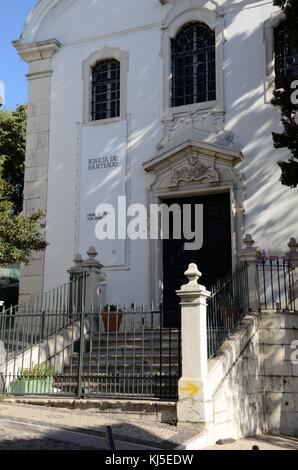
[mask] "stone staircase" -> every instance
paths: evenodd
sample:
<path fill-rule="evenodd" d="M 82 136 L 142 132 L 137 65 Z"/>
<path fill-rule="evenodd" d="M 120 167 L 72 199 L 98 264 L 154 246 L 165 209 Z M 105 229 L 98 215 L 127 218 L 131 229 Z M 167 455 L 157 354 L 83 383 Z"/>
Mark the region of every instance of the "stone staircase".
<path fill-rule="evenodd" d="M 153 330 L 133 333 L 96 333 L 86 339 L 84 346 L 84 352 L 81 357 L 81 382 L 84 395 L 115 396 L 127 395 L 136 396 L 160 396 L 177 398 L 177 384 L 180 372 L 179 367 L 179 359 L 180 351 L 178 330 L 157 329 Z M 55 388 L 62 394 L 72 394 L 77 393 L 80 364 L 80 355 L 75 346 L 68 362 L 63 368 L 62 373 L 56 376 Z"/>

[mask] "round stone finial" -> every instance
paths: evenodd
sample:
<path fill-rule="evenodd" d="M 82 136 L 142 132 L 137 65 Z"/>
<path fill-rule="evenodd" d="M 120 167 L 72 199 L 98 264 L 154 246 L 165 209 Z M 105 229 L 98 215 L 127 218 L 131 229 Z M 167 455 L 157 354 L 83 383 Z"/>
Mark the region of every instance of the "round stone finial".
<path fill-rule="evenodd" d="M 248 248 L 252 248 L 252 247 L 254 244 L 255 243 L 250 234 L 247 234 L 243 240 L 243 242 L 247 249 Z"/>
<path fill-rule="evenodd" d="M 82 256 L 79 254 L 77 254 L 74 259 L 75 266 L 76 265 L 78 265 L 82 263 L 83 261 Z"/>
<path fill-rule="evenodd" d="M 91 246 L 87 252 L 87 256 L 88 254 L 89 259 L 95 259 L 98 254 L 95 248 L 95 247 L 92 246 L 92 248 Z"/>
<path fill-rule="evenodd" d="M 288 245 L 289 248 L 291 253 L 295 253 L 297 252 L 298 244 L 296 240 L 296 238 L 292 237 L 289 242 Z"/>
<path fill-rule="evenodd" d="M 189 285 L 197 285 L 197 281 L 202 277 L 202 273 L 199 271 L 197 266 L 195 263 L 191 263 L 188 268 L 188 270 L 184 273 L 186 277 L 187 277 L 189 281 Z"/>

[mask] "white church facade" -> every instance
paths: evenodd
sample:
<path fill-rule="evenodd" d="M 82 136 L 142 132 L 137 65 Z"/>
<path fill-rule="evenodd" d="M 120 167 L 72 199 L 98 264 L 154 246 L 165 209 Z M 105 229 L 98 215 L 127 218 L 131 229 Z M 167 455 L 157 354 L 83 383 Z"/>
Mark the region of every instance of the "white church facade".
<path fill-rule="evenodd" d="M 13 44 L 29 66 L 28 127 L 24 203 L 25 213 L 44 208 L 46 215 L 42 229 L 48 244 L 45 252 L 34 254 L 29 265 L 23 268 L 20 289 L 21 299 L 55 288 L 67 281 L 67 271 L 78 254 L 84 256 L 90 246 L 94 246 L 106 273 L 105 302 L 134 302 L 147 305 L 164 301 L 169 308 L 175 307 L 175 290 L 181 287 L 184 272 L 189 263 L 196 262 L 203 274 L 203 284 L 208 286 L 224 273 L 235 268 L 244 235 L 250 232 L 260 249 L 276 254 L 285 250 L 287 241 L 298 232 L 297 192 L 281 185 L 277 162 L 288 154 L 274 149 L 271 134 L 281 128 L 279 112 L 269 103 L 280 74 L 296 72 L 297 55 L 286 43 L 287 39 L 282 27 L 283 15 L 267 1 L 141 0 L 40 0 L 29 15 L 20 38 Z M 150 204 L 203 204 L 203 248 L 185 251 L 185 239 L 133 239 L 123 236 L 101 241 L 96 235 L 96 227 L 101 216 L 95 211 L 100 204 L 111 204 L 115 209 L 125 211 L 134 204 L 141 204 L 149 210 Z M 124 205 L 118 209 L 119 196 Z"/>

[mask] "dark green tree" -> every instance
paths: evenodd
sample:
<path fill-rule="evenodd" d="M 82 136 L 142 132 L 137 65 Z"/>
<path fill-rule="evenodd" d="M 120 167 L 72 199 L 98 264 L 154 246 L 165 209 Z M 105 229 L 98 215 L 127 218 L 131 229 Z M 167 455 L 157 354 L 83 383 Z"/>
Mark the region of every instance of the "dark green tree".
<path fill-rule="evenodd" d="M 27 107 L 24 105 L 18 105 L 14 111 L 10 111 L 5 109 L 0 110 L 0 177 L 7 181 L 11 186 L 11 201 L 13 204 L 13 211 L 17 214 L 22 211 L 23 201 L 24 175 L 25 152 L 26 142 L 26 129 Z"/>
<path fill-rule="evenodd" d="M 285 16 L 285 23 L 286 29 L 288 33 L 290 41 L 293 46 L 298 49 L 298 0 L 274 0 L 273 4 L 279 7 L 284 12 Z"/>
<path fill-rule="evenodd" d="M 46 243 L 40 234 L 39 229 L 39 221 L 44 215 L 43 211 L 38 211 L 32 215 L 26 216 L 19 214 L 15 214 L 14 209 L 14 205 L 12 201 L 13 191 L 14 188 L 4 179 L 0 178 L 0 265 L 8 265 L 18 263 L 28 263 L 30 256 L 31 250 L 40 251 L 45 250 Z"/>
<path fill-rule="evenodd" d="M 18 263 L 28 263 L 31 251 L 40 251 L 45 249 L 46 243 L 40 233 L 40 220 L 44 215 L 43 211 L 38 211 L 28 216 L 22 215 L 24 178 L 26 135 L 26 125 L 27 109 L 25 105 L 18 105 L 14 111 L 0 110 L 0 265 L 8 265 Z"/>
<path fill-rule="evenodd" d="M 293 81 L 298 79 L 298 77 L 285 77 L 281 87 L 274 92 L 274 97 L 272 101 L 273 106 L 280 108 L 281 114 L 281 120 L 283 127 L 283 132 L 279 133 L 273 132 L 273 141 L 275 149 L 287 148 L 290 152 L 290 158 L 286 161 L 279 161 L 278 164 L 281 170 L 281 176 L 280 180 L 283 185 L 295 188 L 298 184 L 298 105 L 293 102 L 293 89 L 291 86 Z M 285 15 L 285 26 L 291 45 L 298 50 L 298 0 L 274 0 L 274 5 L 279 6 Z"/>

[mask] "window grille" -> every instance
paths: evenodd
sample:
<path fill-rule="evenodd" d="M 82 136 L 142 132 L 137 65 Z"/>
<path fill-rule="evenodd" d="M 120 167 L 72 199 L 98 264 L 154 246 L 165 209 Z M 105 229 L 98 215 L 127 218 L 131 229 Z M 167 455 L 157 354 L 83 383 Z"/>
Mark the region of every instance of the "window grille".
<path fill-rule="evenodd" d="M 295 48 L 290 45 L 288 35 L 285 29 L 285 25 L 286 24 L 282 23 L 274 31 L 275 62 L 275 83 L 277 88 L 282 87 L 282 84 L 285 77 L 292 78 L 298 78 L 298 52 Z"/>
<path fill-rule="evenodd" d="M 190 23 L 181 29 L 172 41 L 172 106 L 176 107 L 196 103 L 208 102 L 216 99 L 216 83 L 215 40 L 215 32 L 209 29 L 207 25 L 200 23 Z"/>
<path fill-rule="evenodd" d="M 120 116 L 120 63 L 116 60 L 109 59 L 107 60 L 98 62 L 93 69 L 92 74 L 92 101 L 91 106 L 92 110 L 91 112 L 93 121 L 118 117 Z"/>

